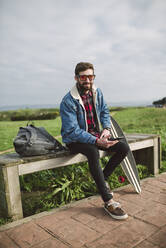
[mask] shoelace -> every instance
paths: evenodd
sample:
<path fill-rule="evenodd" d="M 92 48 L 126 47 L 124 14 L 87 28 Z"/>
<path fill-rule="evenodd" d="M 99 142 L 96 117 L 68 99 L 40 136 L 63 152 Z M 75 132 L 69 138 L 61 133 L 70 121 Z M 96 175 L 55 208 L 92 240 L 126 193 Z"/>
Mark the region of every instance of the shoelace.
<path fill-rule="evenodd" d="M 114 208 L 121 207 L 121 204 L 118 202 L 114 201 L 114 202 L 107 205 L 110 206 L 110 205 L 114 207 Z"/>

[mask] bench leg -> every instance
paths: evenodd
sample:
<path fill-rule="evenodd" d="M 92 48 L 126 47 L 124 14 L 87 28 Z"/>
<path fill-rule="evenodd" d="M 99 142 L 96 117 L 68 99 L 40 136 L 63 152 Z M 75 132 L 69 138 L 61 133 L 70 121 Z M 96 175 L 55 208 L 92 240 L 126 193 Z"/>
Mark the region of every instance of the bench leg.
<path fill-rule="evenodd" d="M 154 164 L 153 169 L 153 174 L 155 175 L 159 173 L 159 169 L 161 166 L 161 151 L 160 138 L 155 138 L 154 140 L 153 155 Z"/>
<path fill-rule="evenodd" d="M 0 209 L 1 215 L 8 217 L 10 217 L 14 220 L 17 220 L 23 218 L 22 204 L 21 199 L 20 185 L 19 180 L 18 169 L 17 164 L 16 166 L 8 167 L 4 167 L 0 168 Z"/>
<path fill-rule="evenodd" d="M 153 145 L 154 146 L 150 147 L 147 148 L 134 151 L 133 152 L 134 158 L 135 156 L 136 164 L 140 164 L 145 165 L 147 166 L 150 173 L 154 175 L 158 174 L 159 172 L 160 165 L 161 159 L 160 142 L 160 138 L 156 137 L 158 138 L 154 138 Z"/>
<path fill-rule="evenodd" d="M 149 148 L 148 147 L 147 156 L 147 165 L 149 170 L 151 174 L 156 175 L 160 172 L 159 171 L 161 160 L 160 143 L 160 138 L 156 137 L 158 138 L 154 138 L 153 143 L 153 147 Z"/>

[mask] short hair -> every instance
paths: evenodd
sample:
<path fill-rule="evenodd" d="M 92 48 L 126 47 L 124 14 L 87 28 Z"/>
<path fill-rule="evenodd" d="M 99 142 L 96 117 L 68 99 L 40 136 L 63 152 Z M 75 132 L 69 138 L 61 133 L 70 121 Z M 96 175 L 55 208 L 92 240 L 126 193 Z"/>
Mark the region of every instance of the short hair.
<path fill-rule="evenodd" d="M 94 73 L 94 68 L 93 64 L 92 64 L 88 62 L 81 62 L 77 64 L 75 68 L 75 75 L 79 75 L 79 73 L 88 69 L 92 69 Z"/>

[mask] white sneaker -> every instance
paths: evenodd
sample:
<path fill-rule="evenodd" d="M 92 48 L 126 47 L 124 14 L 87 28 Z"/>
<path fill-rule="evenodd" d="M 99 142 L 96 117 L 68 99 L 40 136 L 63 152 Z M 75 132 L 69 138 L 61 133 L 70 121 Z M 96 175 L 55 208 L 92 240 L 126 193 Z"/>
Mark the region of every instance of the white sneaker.
<path fill-rule="evenodd" d="M 107 213 L 113 218 L 119 220 L 123 220 L 128 218 L 127 212 L 126 214 L 125 211 L 120 207 L 116 205 L 116 202 L 109 204 L 105 204 L 104 208 Z"/>

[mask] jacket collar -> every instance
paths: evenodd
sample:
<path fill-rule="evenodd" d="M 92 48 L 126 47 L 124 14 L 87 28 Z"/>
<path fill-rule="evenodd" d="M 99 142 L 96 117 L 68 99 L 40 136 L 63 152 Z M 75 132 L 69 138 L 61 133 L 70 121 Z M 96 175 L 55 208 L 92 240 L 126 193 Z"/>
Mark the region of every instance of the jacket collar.
<path fill-rule="evenodd" d="M 82 106 L 85 112 L 86 112 L 82 99 L 78 91 L 76 84 L 75 85 L 71 90 L 70 93 L 73 98 L 79 100 L 79 102 Z M 93 97 L 94 105 L 96 109 L 96 97 L 97 89 L 95 85 L 92 86 Z M 86 126 L 86 130 L 88 130 L 87 119 L 86 115 L 85 114 Z M 98 122 L 99 124 L 98 115 L 97 117 Z"/>
<path fill-rule="evenodd" d="M 72 97 L 81 101 L 82 101 L 82 100 L 79 93 L 77 88 L 76 85 L 71 89 L 70 93 L 72 96 Z M 92 91 L 95 96 L 96 93 L 96 87 L 94 84 L 92 87 Z"/>

